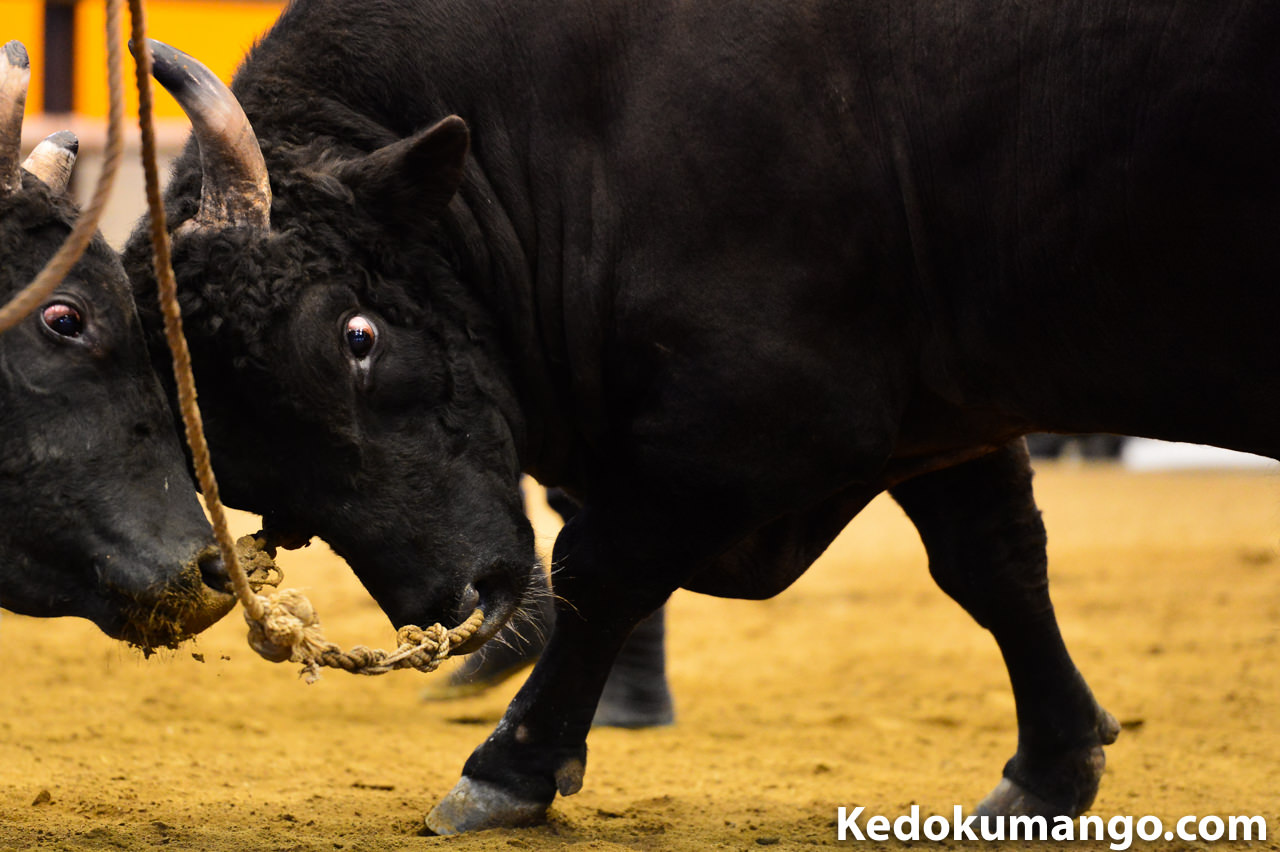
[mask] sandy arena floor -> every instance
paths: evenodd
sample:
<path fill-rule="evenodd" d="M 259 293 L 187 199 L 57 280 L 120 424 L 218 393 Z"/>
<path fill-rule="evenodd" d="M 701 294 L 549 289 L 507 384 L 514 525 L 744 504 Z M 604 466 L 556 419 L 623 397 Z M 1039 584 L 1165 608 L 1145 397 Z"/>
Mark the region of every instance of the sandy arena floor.
<path fill-rule="evenodd" d="M 147 661 L 80 622 L 0 617 L 0 852 L 11 850 L 349 850 L 681 850 L 825 847 L 904 849 L 904 844 L 836 843 L 836 808 L 844 805 L 896 817 L 917 803 L 925 815 L 976 802 L 994 784 L 1014 745 L 1013 706 L 995 644 L 931 584 L 917 537 L 895 504 L 881 497 L 792 589 L 767 603 L 723 601 L 680 592 L 670 606 L 670 663 L 679 719 L 669 730 L 593 732 L 585 790 L 556 803 L 548 826 L 454 838 L 418 837 L 423 812 L 454 784 L 464 759 L 496 722 L 515 686 L 448 704 L 418 702 L 423 676 L 411 673 L 361 679 L 333 671 L 307 687 L 291 666 L 263 662 L 245 646 L 243 621 L 234 613 L 189 647 Z M 1055 465 L 1043 469 L 1036 484 L 1050 534 L 1052 583 L 1067 642 L 1098 697 L 1124 724 L 1093 812 L 1108 817 L 1255 814 L 1268 817 L 1269 840 L 1246 844 L 1134 843 L 1138 849 L 1280 849 L 1280 481 L 1267 472 L 1128 474 L 1110 467 Z M 340 562 L 320 544 L 285 556 L 286 584 L 307 589 L 333 641 L 386 647 L 394 638 L 387 623 Z M 548 549 L 553 528 L 543 507 L 535 510 Z M 980 841 L 943 847 L 990 849 Z"/>

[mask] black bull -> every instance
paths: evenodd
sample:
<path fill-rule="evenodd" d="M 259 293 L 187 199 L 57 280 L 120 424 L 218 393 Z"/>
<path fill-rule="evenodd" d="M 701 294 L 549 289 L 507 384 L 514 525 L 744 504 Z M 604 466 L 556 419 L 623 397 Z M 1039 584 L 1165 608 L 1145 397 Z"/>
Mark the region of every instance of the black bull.
<path fill-rule="evenodd" d="M 96 235 L 81 259 L 41 306 L 0 336 L 0 607 L 32 616 L 77 616 L 88 618 L 110 635 L 148 648 L 175 644 L 209 625 L 234 605 L 210 527 L 195 496 L 166 402 L 150 361 L 120 258 Z M 21 161 L 21 126 L 31 65 L 24 47 L 15 40 L 0 47 L 0 305 L 31 281 L 69 235 L 78 212 L 66 191 L 77 149 L 74 135 L 57 132 Z"/>
<path fill-rule="evenodd" d="M 196 129 L 168 188 L 176 262 L 216 464 L 229 501 L 259 512 L 282 540 L 318 533 L 345 557 L 394 622 L 456 620 L 479 601 L 489 637 L 517 606 L 533 555 L 517 487 L 521 470 L 569 491 L 584 505 L 555 542 L 557 623 L 544 654 L 494 733 L 467 761 L 461 782 L 427 818 L 432 830 L 447 832 L 537 820 L 556 794 L 580 789 L 593 707 L 627 632 L 678 588 L 756 599 L 785 589 L 876 494 L 888 489 L 920 530 L 937 583 L 993 635 L 1005 658 L 1017 706 L 1018 748 L 984 807 L 995 812 L 1077 814 L 1092 802 L 1116 723 L 1095 701 L 1064 647 L 1047 591 L 1045 537 L 1020 436 L 1030 431 L 1113 432 L 1206 443 L 1280 456 L 1280 348 L 1274 344 L 1280 265 L 1280 6 L 1237 2 L 698 2 L 452 0 L 300 0 L 249 55 L 232 86 L 258 134 L 233 120 L 234 104 L 188 57 L 162 49 L 157 74 L 192 114 Z M 140 235 L 125 258 L 146 305 L 153 289 Z"/>

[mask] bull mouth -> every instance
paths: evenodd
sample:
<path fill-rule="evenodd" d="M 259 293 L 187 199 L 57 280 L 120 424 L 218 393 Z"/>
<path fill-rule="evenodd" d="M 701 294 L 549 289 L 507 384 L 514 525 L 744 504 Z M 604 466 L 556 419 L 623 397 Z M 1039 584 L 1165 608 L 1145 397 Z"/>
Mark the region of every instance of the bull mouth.
<path fill-rule="evenodd" d="M 111 635 L 139 649 L 146 656 L 161 648 L 176 649 L 184 642 L 193 638 L 214 624 L 234 608 L 237 599 L 232 595 L 206 588 L 203 593 L 185 597 L 167 596 L 164 603 L 144 609 L 134 604 L 115 631 L 106 631 Z"/>
<path fill-rule="evenodd" d="M 121 615 L 115 630 L 103 628 L 108 634 L 138 648 L 147 656 L 159 648 L 174 649 L 214 624 L 234 608 L 236 601 L 225 576 L 212 573 L 207 569 L 211 556 L 218 551 L 210 545 L 186 563 L 179 573 L 161 588 L 140 597 L 115 591 L 116 609 Z"/>

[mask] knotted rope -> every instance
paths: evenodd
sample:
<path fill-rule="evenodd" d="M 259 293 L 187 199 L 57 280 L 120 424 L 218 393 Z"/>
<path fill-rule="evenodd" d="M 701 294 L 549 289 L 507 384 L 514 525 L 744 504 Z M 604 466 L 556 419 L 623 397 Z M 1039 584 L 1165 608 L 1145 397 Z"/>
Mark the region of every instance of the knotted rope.
<path fill-rule="evenodd" d="M 318 678 L 320 666 L 339 668 L 351 673 L 373 675 L 407 667 L 430 673 L 448 656 L 452 648 L 467 641 L 483 622 L 483 612 L 477 608 L 465 622 L 451 631 L 438 624 L 424 630 L 416 626 L 405 626 L 397 633 L 398 649 L 388 652 L 358 646 L 347 652 L 325 640 L 313 607 L 300 591 L 288 589 L 264 597 L 254 592 L 233 543 L 215 479 L 198 406 L 190 356 L 182 328 L 175 276 L 172 269 L 164 206 L 160 193 L 152 110 L 151 70 L 152 60 L 146 34 L 143 0 L 129 0 L 139 97 L 139 121 L 152 244 L 166 338 L 172 355 L 182 417 L 198 480 L 208 508 L 223 561 L 227 567 L 249 626 L 249 643 L 262 657 L 278 663 L 287 659 L 303 665 L 302 674 L 309 683 Z M 249 561 L 261 567 L 272 561 L 264 539 L 249 537 L 240 547 Z"/>

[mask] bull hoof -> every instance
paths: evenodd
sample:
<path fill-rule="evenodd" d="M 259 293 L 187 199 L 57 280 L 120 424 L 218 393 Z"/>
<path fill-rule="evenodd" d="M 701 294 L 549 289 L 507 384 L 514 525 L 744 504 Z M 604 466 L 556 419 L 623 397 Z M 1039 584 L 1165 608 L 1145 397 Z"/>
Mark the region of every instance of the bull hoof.
<path fill-rule="evenodd" d="M 1019 757 L 1015 757 L 1006 768 L 1005 775 L 994 789 L 974 809 L 978 815 L 1033 816 L 1055 817 L 1060 816 L 1076 817 L 1088 810 L 1096 796 L 1105 766 L 1105 754 L 1101 745 L 1076 751 L 1054 765 L 1054 769 L 1050 771 L 1041 766 L 1038 771 L 1027 773 L 1021 770 Z"/>
<path fill-rule="evenodd" d="M 1065 816 L 1076 817 L 1088 810 L 1094 802 L 1106 764 L 1104 746 L 1112 744 L 1118 737 L 1120 726 L 1110 713 L 1098 707 L 1093 736 L 1095 744 L 1061 752 L 1048 759 L 1029 759 L 1020 752 L 1006 765 L 1003 780 L 974 808 L 977 815 Z"/>
<path fill-rule="evenodd" d="M 426 816 L 425 823 L 428 831 L 437 835 L 451 835 L 496 828 L 524 827 L 543 823 L 546 818 L 547 804 L 519 799 L 496 785 L 463 776 L 451 791 Z"/>
<path fill-rule="evenodd" d="M 1002 778 L 996 787 L 976 806 L 974 813 L 979 816 L 1038 816 L 1053 817 L 1061 814 L 1062 810 L 1007 778 Z"/>
<path fill-rule="evenodd" d="M 675 717 L 673 700 L 665 675 L 644 671 L 635 672 L 615 668 L 606 684 L 593 719 L 593 727 L 612 727 L 634 729 L 667 726 L 674 724 Z"/>
<path fill-rule="evenodd" d="M 675 720 L 674 709 L 670 694 L 666 692 L 661 696 L 647 700 L 631 698 L 619 699 L 610 699 L 602 698 L 593 717 L 593 727 L 612 727 L 630 729 L 638 729 L 673 725 Z"/>

